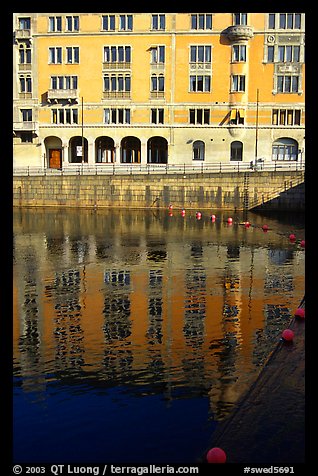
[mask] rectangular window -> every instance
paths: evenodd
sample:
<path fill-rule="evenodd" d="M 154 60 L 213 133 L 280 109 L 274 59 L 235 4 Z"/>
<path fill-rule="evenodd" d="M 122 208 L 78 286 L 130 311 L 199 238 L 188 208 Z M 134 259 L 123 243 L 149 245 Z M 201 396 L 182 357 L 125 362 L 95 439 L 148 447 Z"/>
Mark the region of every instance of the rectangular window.
<path fill-rule="evenodd" d="M 190 109 L 189 112 L 189 123 L 192 124 L 210 124 L 210 110 L 208 109 L 203 109 L 199 108 L 197 109 Z"/>
<path fill-rule="evenodd" d="M 104 49 L 104 62 L 110 63 L 120 63 L 124 62 L 129 63 L 131 62 L 131 47 L 129 46 L 105 46 Z"/>
<path fill-rule="evenodd" d="M 211 88 L 211 76 L 209 75 L 190 75 L 190 92 L 210 92 Z"/>
<path fill-rule="evenodd" d="M 131 88 L 131 80 L 130 75 L 116 74 L 105 74 L 103 80 L 104 78 L 104 92 L 112 92 L 123 91 L 130 92 Z"/>
<path fill-rule="evenodd" d="M 60 47 L 50 47 L 49 50 L 49 64 L 62 64 L 62 48 Z"/>
<path fill-rule="evenodd" d="M 165 63 L 165 46 L 156 46 L 158 47 L 153 47 L 151 50 L 151 62 L 152 64 L 161 63 Z"/>
<path fill-rule="evenodd" d="M 152 92 L 159 91 L 164 91 L 164 76 L 162 75 L 152 75 L 151 78 L 151 90 Z"/>
<path fill-rule="evenodd" d="M 19 64 L 31 64 L 31 48 L 23 47 L 19 49 Z"/>
<path fill-rule="evenodd" d="M 66 47 L 66 62 L 69 64 L 79 64 L 79 47 Z"/>
<path fill-rule="evenodd" d="M 300 29 L 301 27 L 301 14 L 297 13 L 280 13 L 279 16 L 279 28 L 282 29 Z"/>
<path fill-rule="evenodd" d="M 274 62 L 274 46 L 267 46 L 267 62 L 272 63 Z"/>
<path fill-rule="evenodd" d="M 56 108 L 52 109 L 52 123 L 55 124 L 78 124 L 78 109 L 68 108 L 64 109 L 60 108 L 61 109 L 54 109 Z"/>
<path fill-rule="evenodd" d="M 300 58 L 300 46 L 284 45 L 286 46 L 279 46 L 278 49 L 278 61 L 281 62 L 299 62 Z"/>
<path fill-rule="evenodd" d="M 233 23 L 235 25 L 247 25 L 247 13 L 236 13 L 234 14 Z"/>
<path fill-rule="evenodd" d="M 32 120 L 32 109 L 21 109 L 21 114 L 23 123 L 24 122 L 31 122 Z"/>
<path fill-rule="evenodd" d="M 270 13 L 268 19 L 268 28 L 271 29 L 275 29 L 275 13 Z"/>
<path fill-rule="evenodd" d="M 198 45 L 200 46 L 194 45 L 196 46 L 190 46 L 190 62 L 193 63 L 211 63 L 211 46 L 209 45 Z"/>
<path fill-rule="evenodd" d="M 234 92 L 245 92 L 245 75 L 233 75 L 232 78 L 232 86 L 231 91 Z"/>
<path fill-rule="evenodd" d="M 31 93 L 32 91 L 32 82 L 31 77 L 28 77 L 22 76 L 19 78 L 20 86 L 20 92 L 23 93 Z"/>
<path fill-rule="evenodd" d="M 22 17 L 18 19 L 19 27 L 19 29 L 25 30 L 30 30 L 31 28 L 31 18 L 29 17 Z"/>
<path fill-rule="evenodd" d="M 131 15 L 120 15 L 119 18 L 119 29 L 122 31 L 132 31 L 133 29 L 133 16 Z"/>
<path fill-rule="evenodd" d="M 297 76 L 284 75 L 281 75 L 277 76 L 277 91 L 280 93 L 296 93 L 298 92 L 299 82 L 299 77 Z"/>
<path fill-rule="evenodd" d="M 51 89 L 77 89 L 78 81 L 78 77 L 76 76 L 51 76 Z"/>
<path fill-rule="evenodd" d="M 33 141 L 32 133 L 30 132 L 22 132 L 20 133 L 21 141 L 21 142 L 26 143 L 32 143 Z"/>
<path fill-rule="evenodd" d="M 102 29 L 105 31 L 115 31 L 115 15 L 103 15 L 102 18 Z"/>
<path fill-rule="evenodd" d="M 79 16 L 66 16 L 66 31 L 79 31 Z"/>
<path fill-rule="evenodd" d="M 302 110 L 284 109 L 273 109 L 272 114 L 272 125 L 289 126 L 300 125 L 301 111 Z"/>
<path fill-rule="evenodd" d="M 163 124 L 164 122 L 164 109 L 162 108 L 153 108 L 155 109 L 151 109 L 151 123 L 154 124 Z"/>
<path fill-rule="evenodd" d="M 245 62 L 246 60 L 246 45 L 233 45 L 232 48 L 232 61 L 237 62 Z"/>
<path fill-rule="evenodd" d="M 130 124 L 130 109 L 122 108 L 105 108 L 104 111 L 104 123 L 107 124 Z"/>
<path fill-rule="evenodd" d="M 196 30 L 212 30 L 212 14 L 192 14 L 191 17 L 191 29 Z"/>
<path fill-rule="evenodd" d="M 153 14 L 152 17 L 151 29 L 156 30 L 165 30 L 165 15 L 163 14 Z"/>
<path fill-rule="evenodd" d="M 62 30 L 62 17 L 60 16 L 51 16 L 53 17 L 49 17 L 49 32 L 61 32 Z"/>

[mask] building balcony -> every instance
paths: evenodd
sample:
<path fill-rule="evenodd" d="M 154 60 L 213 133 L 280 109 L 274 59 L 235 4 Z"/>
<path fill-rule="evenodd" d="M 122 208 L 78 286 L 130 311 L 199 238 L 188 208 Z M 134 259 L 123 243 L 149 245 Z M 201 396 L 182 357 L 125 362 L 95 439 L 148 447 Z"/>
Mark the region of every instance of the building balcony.
<path fill-rule="evenodd" d="M 150 99 L 164 99 L 165 97 L 165 92 L 163 91 L 151 91 L 150 94 Z"/>
<path fill-rule="evenodd" d="M 124 70 L 131 69 L 131 63 L 129 62 L 103 62 L 103 69 L 106 70 Z"/>
<path fill-rule="evenodd" d="M 104 91 L 103 94 L 103 99 L 131 99 L 131 92 L 129 91 Z"/>
<path fill-rule="evenodd" d="M 49 89 L 47 95 L 47 100 L 50 102 L 57 102 L 60 100 L 74 101 L 77 102 L 78 100 L 78 90 L 76 89 Z"/>
<path fill-rule="evenodd" d="M 228 38 L 231 42 L 236 42 L 247 41 L 253 37 L 253 28 L 249 26 L 243 25 L 234 25 L 227 28 L 226 33 L 226 34 Z"/>
<path fill-rule="evenodd" d="M 13 128 L 14 132 L 36 132 L 37 130 L 37 123 L 32 121 L 21 121 L 17 122 L 13 122 Z"/>
<path fill-rule="evenodd" d="M 18 29 L 16 30 L 15 31 L 15 39 L 17 40 L 21 40 L 30 39 L 31 37 L 31 30 L 29 29 Z"/>

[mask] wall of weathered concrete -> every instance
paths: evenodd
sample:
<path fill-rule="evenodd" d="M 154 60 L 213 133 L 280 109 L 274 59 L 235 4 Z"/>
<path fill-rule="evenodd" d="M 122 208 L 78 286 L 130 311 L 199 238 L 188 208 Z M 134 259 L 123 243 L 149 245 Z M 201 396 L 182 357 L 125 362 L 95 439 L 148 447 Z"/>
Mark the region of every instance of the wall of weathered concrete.
<path fill-rule="evenodd" d="M 304 182 L 304 172 L 300 171 L 288 172 L 266 172 L 247 172 L 196 174 L 185 177 L 181 174 L 168 175 L 162 174 L 150 175 L 117 175 L 107 176 L 103 175 L 49 176 L 14 176 L 13 181 L 13 206 L 47 206 L 70 207 L 120 207 L 143 208 L 156 207 L 161 208 L 168 207 L 170 203 L 175 208 L 198 208 L 242 210 L 260 205 L 264 208 L 298 210 L 303 210 L 305 205 Z"/>

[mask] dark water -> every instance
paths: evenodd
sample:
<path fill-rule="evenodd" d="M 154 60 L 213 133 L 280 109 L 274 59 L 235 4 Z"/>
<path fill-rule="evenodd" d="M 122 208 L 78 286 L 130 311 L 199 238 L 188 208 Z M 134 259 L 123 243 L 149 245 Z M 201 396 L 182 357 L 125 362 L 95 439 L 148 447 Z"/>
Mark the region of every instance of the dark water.
<path fill-rule="evenodd" d="M 196 219 L 195 211 L 187 211 L 184 218 L 177 209 L 169 216 L 169 211 L 66 211 L 31 209 L 14 211 L 14 462 L 86 463 L 193 464 L 201 458 L 216 427 L 234 408 L 238 400 L 254 381 L 264 361 L 279 339 L 281 330 L 287 326 L 304 294 L 304 250 L 299 243 L 305 238 L 303 215 L 260 215 L 252 213 L 245 217 L 253 226 L 245 228 L 241 214 L 220 213 L 213 224 L 208 212 L 203 212 L 201 220 Z M 296 234 L 296 243 L 290 243 L 289 233 Z M 226 224 L 228 215 L 233 216 L 233 225 Z M 266 233 L 260 228 L 265 223 L 270 227 Z"/>

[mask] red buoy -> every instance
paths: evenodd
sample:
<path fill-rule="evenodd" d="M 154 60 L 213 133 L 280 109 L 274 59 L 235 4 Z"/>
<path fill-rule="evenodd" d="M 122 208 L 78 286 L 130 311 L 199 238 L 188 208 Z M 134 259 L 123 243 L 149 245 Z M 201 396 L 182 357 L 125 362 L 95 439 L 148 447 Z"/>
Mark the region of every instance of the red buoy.
<path fill-rule="evenodd" d="M 173 206 L 171 203 L 168 208 L 170 209 L 168 210 L 172 210 Z"/>
<path fill-rule="evenodd" d="M 217 217 L 213 214 L 212 213 L 211 218 L 212 222 L 215 222 L 216 218 Z"/>
<path fill-rule="evenodd" d="M 196 212 L 196 217 L 197 219 L 201 219 L 202 216 L 201 212 Z"/>
<path fill-rule="evenodd" d="M 266 231 L 264 232 L 268 231 L 268 225 L 266 224 L 265 223 L 262 227 L 263 231 Z"/>
<path fill-rule="evenodd" d="M 296 309 L 296 310 L 294 314 L 294 316 L 298 318 L 303 319 L 305 318 L 305 309 L 301 308 L 300 308 Z"/>
<path fill-rule="evenodd" d="M 294 332 L 290 329 L 286 329 L 282 332 L 282 336 L 283 340 L 288 341 L 292 341 L 294 337 Z"/>
<path fill-rule="evenodd" d="M 181 214 L 183 216 L 185 216 L 185 211 L 186 210 L 182 209 Z"/>
<path fill-rule="evenodd" d="M 293 242 L 297 239 L 296 238 L 295 234 L 290 234 L 289 236 L 289 240 Z"/>
<path fill-rule="evenodd" d="M 250 227 L 250 221 L 249 223 L 248 221 L 244 223 L 245 227 L 248 228 Z"/>
<path fill-rule="evenodd" d="M 232 224 L 233 220 L 230 216 L 227 220 L 228 225 L 229 224 Z"/>
<path fill-rule="evenodd" d="M 300 245 L 300 246 L 304 248 L 305 246 L 305 240 L 301 240 Z"/>
<path fill-rule="evenodd" d="M 206 458 L 207 458 L 208 463 L 225 463 L 226 461 L 226 453 L 221 448 L 215 447 L 208 451 Z"/>

